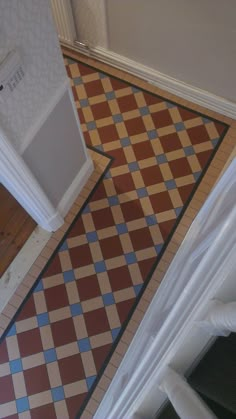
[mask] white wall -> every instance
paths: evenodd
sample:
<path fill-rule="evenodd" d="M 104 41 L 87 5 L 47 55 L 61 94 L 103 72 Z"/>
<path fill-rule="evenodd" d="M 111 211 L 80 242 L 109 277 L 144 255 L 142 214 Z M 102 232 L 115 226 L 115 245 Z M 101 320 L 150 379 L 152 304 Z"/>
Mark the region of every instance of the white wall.
<path fill-rule="evenodd" d="M 236 0 L 230 0 L 110 0 L 106 0 L 109 44 L 109 49 L 115 52 L 184 82 L 236 102 L 236 85 L 235 81 L 236 67 L 236 28 L 235 24 L 236 14 Z"/>

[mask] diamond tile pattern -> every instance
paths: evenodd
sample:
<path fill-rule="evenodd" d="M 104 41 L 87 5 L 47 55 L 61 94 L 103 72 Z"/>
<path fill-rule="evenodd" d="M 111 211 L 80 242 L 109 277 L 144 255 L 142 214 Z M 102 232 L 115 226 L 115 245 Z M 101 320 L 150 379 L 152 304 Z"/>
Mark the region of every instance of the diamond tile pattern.
<path fill-rule="evenodd" d="M 106 152 L 114 158 L 112 166 L 98 186 L 83 212 L 73 226 L 14 323 L 7 336 L 0 346 L 0 417 L 7 417 L 6 412 L 14 418 L 23 412 L 31 412 L 29 417 L 50 419 L 58 416 L 58 411 L 63 412 L 63 418 L 74 418 L 89 391 L 137 297 L 158 255 L 173 227 L 200 174 L 209 160 L 225 129 L 224 125 L 130 85 L 70 59 L 65 59 L 84 135 L 88 144 Z M 67 271 L 64 266 L 72 266 Z"/>

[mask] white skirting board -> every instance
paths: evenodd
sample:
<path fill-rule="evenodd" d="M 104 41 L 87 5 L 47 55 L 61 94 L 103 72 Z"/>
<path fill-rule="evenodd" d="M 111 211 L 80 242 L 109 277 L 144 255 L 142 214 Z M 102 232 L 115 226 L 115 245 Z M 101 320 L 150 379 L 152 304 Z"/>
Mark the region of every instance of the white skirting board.
<path fill-rule="evenodd" d="M 156 85 L 160 88 L 187 100 L 231 118 L 236 119 L 236 103 L 214 94 L 183 82 L 158 71 L 148 67 L 135 61 L 113 52 L 100 47 L 90 48 L 89 55 L 86 49 L 81 49 L 79 45 L 75 43 L 74 49 L 106 63 L 117 68 L 124 70 L 147 81 L 152 84 Z"/>

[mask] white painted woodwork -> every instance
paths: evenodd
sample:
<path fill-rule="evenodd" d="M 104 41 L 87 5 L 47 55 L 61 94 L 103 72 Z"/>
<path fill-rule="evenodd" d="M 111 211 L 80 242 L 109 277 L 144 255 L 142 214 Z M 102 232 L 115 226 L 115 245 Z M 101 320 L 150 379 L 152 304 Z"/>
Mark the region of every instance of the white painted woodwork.
<path fill-rule="evenodd" d="M 232 332 L 236 332 L 236 302 L 224 303 L 218 300 L 213 300 L 210 304 L 208 312 L 205 319 L 199 322 L 198 325 L 204 327 L 210 333 L 214 336 L 228 336 Z"/>
<path fill-rule="evenodd" d="M 71 4 L 71 0 L 51 0 L 51 5 L 55 23 L 58 35 L 61 42 L 71 45 L 73 45 L 76 38 L 76 32 L 72 10 Z"/>

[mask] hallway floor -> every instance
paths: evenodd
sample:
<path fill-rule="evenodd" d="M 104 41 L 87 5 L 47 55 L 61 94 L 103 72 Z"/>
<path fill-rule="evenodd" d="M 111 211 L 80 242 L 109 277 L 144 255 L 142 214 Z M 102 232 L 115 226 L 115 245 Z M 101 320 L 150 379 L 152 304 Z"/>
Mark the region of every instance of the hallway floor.
<path fill-rule="evenodd" d="M 116 71 L 118 78 L 108 75 L 106 71 L 114 74 L 115 70 L 103 65 L 96 64 L 99 70 L 75 61 L 72 53 L 71 58 L 66 57 L 65 61 L 86 142 L 93 149 L 91 153 L 95 163 L 94 173 L 70 212 L 62 229 L 56 232 L 30 272 L 10 305 L 16 309 L 24 302 L 13 321 L 8 325 L 14 314 L 14 309 L 9 306 L 0 319 L 0 327 L 5 330 L 0 347 L 0 416 L 4 418 L 46 418 L 73 418 L 79 413 L 83 418 L 92 417 L 124 354 L 165 272 L 192 220 L 205 199 L 232 151 L 235 140 L 227 132 L 231 120 L 191 105 L 166 93 L 164 98 L 157 95 L 157 89 L 129 75 Z"/>

